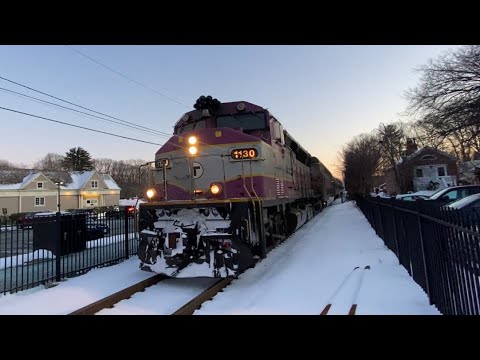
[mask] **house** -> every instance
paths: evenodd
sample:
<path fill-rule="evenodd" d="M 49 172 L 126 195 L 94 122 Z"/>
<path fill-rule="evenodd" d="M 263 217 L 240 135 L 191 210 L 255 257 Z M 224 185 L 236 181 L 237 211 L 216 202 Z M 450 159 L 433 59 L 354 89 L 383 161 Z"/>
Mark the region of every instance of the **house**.
<path fill-rule="evenodd" d="M 458 183 L 458 170 L 456 158 L 440 150 L 428 147 L 418 149 L 414 139 L 408 139 L 406 152 L 404 157 L 396 163 L 396 168 L 400 183 L 401 184 L 397 184 L 393 167 L 388 168 L 385 173 L 386 186 L 390 194 L 398 194 L 410 191 L 433 190 L 450 186 L 456 186 Z"/>
<path fill-rule="evenodd" d="M 23 212 L 50 211 L 57 211 L 59 202 L 61 210 L 115 205 L 119 205 L 120 189 L 117 183 L 108 174 L 100 174 L 95 171 L 74 172 L 56 171 L 40 171 L 21 169 L 13 169 L 11 170 L 0 170 L 0 208 L 3 214 L 11 214 Z"/>

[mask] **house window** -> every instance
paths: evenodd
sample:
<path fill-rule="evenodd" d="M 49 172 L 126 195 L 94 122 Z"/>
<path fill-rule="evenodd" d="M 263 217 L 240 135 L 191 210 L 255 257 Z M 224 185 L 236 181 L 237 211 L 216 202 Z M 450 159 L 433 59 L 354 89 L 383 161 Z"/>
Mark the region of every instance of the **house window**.
<path fill-rule="evenodd" d="M 425 160 L 434 160 L 436 159 L 435 156 L 431 155 L 425 155 L 420 159 Z"/>
<path fill-rule="evenodd" d="M 43 197 L 35 197 L 35 203 L 34 201 L 35 206 L 45 206 L 45 198 Z"/>
<path fill-rule="evenodd" d="M 94 188 L 98 188 L 98 181 L 96 180 L 92 180 L 91 183 L 91 187 Z"/>
<path fill-rule="evenodd" d="M 445 168 L 443 167 L 438 167 L 438 176 L 445 176 Z"/>
<path fill-rule="evenodd" d="M 37 182 L 37 189 L 43 189 L 43 182 Z"/>
<path fill-rule="evenodd" d="M 416 175 L 417 179 L 419 177 L 423 177 L 423 172 L 421 168 L 417 168 L 416 171 Z"/>

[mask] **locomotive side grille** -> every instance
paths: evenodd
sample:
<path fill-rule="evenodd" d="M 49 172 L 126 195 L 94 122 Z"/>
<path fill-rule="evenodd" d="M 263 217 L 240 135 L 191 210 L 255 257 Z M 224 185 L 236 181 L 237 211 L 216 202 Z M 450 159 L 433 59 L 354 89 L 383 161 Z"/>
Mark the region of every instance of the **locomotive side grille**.
<path fill-rule="evenodd" d="M 281 197 L 284 196 L 284 187 L 283 180 L 279 179 L 275 179 L 276 187 L 276 193 L 277 197 Z"/>

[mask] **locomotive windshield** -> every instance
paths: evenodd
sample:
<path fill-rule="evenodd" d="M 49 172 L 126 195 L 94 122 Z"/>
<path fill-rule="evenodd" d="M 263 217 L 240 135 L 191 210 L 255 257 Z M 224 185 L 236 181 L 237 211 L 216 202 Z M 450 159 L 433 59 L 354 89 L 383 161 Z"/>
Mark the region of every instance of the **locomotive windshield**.
<path fill-rule="evenodd" d="M 205 120 L 201 120 L 203 121 L 198 121 L 195 123 L 191 123 L 181 127 L 178 127 L 175 132 L 177 135 L 189 131 L 197 129 L 202 129 L 206 127 L 206 123 Z"/>
<path fill-rule="evenodd" d="M 244 130 L 254 130 L 265 129 L 265 113 L 247 113 L 249 114 L 244 114 L 221 116 L 217 117 L 217 127 L 240 128 Z"/>

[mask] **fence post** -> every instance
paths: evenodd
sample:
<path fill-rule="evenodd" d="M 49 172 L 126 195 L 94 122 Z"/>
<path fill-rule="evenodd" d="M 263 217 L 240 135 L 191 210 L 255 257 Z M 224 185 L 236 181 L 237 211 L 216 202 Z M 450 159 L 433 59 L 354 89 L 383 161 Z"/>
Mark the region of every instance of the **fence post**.
<path fill-rule="evenodd" d="M 55 268 L 56 280 L 58 283 L 61 279 L 61 265 L 62 247 L 63 233 L 62 235 L 61 213 L 57 211 L 56 215 L 57 233 L 57 239 L 55 249 L 55 263 L 56 267 Z"/>
<path fill-rule="evenodd" d="M 427 268 L 425 252 L 425 248 L 423 239 L 421 222 L 420 217 L 420 211 L 417 211 L 417 218 L 418 228 L 420 239 L 422 254 L 422 258 L 424 271 L 426 282 L 426 289 L 429 300 L 430 305 L 434 304 L 433 303 L 431 297 L 430 290 L 428 273 Z"/>
<path fill-rule="evenodd" d="M 128 259 L 129 259 L 129 228 L 128 207 L 125 207 L 124 212 L 125 224 L 124 228 L 125 234 L 124 233 L 125 239 L 125 258 Z"/>
<path fill-rule="evenodd" d="M 393 203 L 393 199 L 391 200 L 392 202 L 391 206 L 392 208 L 393 226 L 394 237 L 396 248 L 397 257 L 400 265 L 400 260 L 399 247 L 397 233 L 395 215 L 395 207 Z"/>
<path fill-rule="evenodd" d="M 380 220 L 379 232 L 381 233 L 381 238 L 384 242 L 385 244 L 385 237 L 383 223 L 382 211 L 383 203 L 377 203 L 379 212 Z"/>

